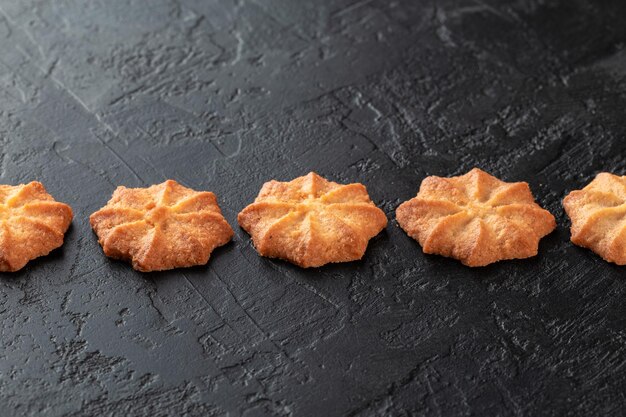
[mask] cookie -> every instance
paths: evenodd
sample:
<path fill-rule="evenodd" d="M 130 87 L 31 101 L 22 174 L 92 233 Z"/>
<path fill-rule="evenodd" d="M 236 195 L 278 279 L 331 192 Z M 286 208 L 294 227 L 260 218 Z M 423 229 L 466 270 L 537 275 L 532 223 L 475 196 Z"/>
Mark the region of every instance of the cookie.
<path fill-rule="evenodd" d="M 477 168 L 462 176 L 446 178 L 431 176 L 424 179 L 417 196 L 401 204 L 396 211 L 396 217 L 399 224 L 409 235 L 420 243 L 424 252 L 428 254 L 437 254 L 457 259 L 466 265 L 472 267 L 483 266 L 502 260 L 527 258 L 537 255 L 539 240 L 554 230 L 556 223 L 554 216 L 536 204 L 527 182 L 506 183 Z"/>
<path fill-rule="evenodd" d="M 583 189 L 570 192 L 563 201 L 564 208 L 571 221 L 571 241 L 576 245 L 590 249 L 607 261 L 620 265 L 626 265 L 626 176 L 619 176 L 608 173 L 601 173 Z"/>
<path fill-rule="evenodd" d="M 361 259 L 365 253 L 369 240 L 386 227 L 387 219 L 383 211 L 376 207 L 370 199 L 365 186 L 358 183 L 344 185 L 329 181 L 312 172 L 289 182 L 270 181 L 265 183 L 254 202 L 241 211 L 238 216 L 238 221 L 242 228 L 251 235 L 255 247 L 260 255 L 289 261 L 301 267 L 317 267 L 330 263 L 351 261 Z"/>
<path fill-rule="evenodd" d="M 131 261 L 134 269 L 144 272 L 164 270 L 207 264 L 212 250 L 229 242 L 233 235 L 233 230 L 222 215 L 215 195 L 210 192 L 199 192 L 183 186 L 172 180 L 168 180 L 163 183 L 146 188 L 128 188 L 121 186 L 116 189 L 108 204 L 90 216 L 90 222 L 106 255 L 113 258 Z"/>
<path fill-rule="evenodd" d="M 72 209 L 66 204 L 55 201 L 40 182 L 36 181 L 16 186 L 6 185 L 0 185 L 0 272 L 12 272 L 20 270 L 31 260 L 46 255 L 63 244 L 65 233 L 71 223 L 73 216 Z"/>

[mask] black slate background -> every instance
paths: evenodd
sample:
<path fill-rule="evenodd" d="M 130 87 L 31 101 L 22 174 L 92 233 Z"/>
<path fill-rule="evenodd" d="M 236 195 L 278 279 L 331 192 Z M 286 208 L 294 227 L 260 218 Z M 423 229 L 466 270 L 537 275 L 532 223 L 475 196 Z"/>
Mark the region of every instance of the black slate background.
<path fill-rule="evenodd" d="M 15 274 L 0 277 L 0 315 L 2 322 L 0 361 L 0 415 L 55 416 L 213 416 L 367 416 L 374 415 L 579 416 L 623 415 L 626 353 L 625 270 L 569 243 L 568 221 L 559 202 L 569 190 L 583 186 L 602 170 L 626 174 L 626 2 L 614 1 L 493 0 L 399 1 L 375 0 L 169 0 L 59 1 L 5 0 L 0 5 L 0 180 L 5 184 L 40 179 L 57 199 L 72 204 L 76 217 L 62 249 Z M 452 260 L 426 255 L 393 221 L 395 206 L 414 195 L 425 175 L 460 175 L 476 165 L 508 181 L 528 180 L 540 203 L 556 215 L 560 228 L 542 241 L 539 257 L 471 270 Z M 309 270 L 258 257 L 247 236 L 236 224 L 236 213 L 253 199 L 264 180 L 288 180 L 312 170 L 338 182 L 363 182 L 391 220 L 387 230 L 373 240 L 363 261 Z M 233 242 L 215 252 L 208 266 L 153 274 L 136 273 L 126 264 L 105 259 L 88 224 L 88 215 L 103 205 L 117 185 L 144 186 L 173 178 L 192 188 L 214 191 L 236 234 Z"/>

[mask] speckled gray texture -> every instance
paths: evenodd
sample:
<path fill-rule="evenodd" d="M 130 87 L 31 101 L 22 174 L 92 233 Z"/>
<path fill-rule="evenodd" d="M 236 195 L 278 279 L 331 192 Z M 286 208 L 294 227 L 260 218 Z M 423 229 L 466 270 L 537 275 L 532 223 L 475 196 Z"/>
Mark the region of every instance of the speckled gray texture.
<path fill-rule="evenodd" d="M 0 0 L 0 180 L 8 184 L 40 179 L 57 199 L 72 204 L 76 217 L 63 248 L 16 274 L 1 276 L 0 415 L 5 416 L 387 416 L 579 416 L 622 415 L 626 402 L 626 272 L 569 243 L 568 222 L 559 203 L 568 190 L 581 187 L 602 169 L 626 174 L 626 5 L 625 1 L 554 0 L 337 0 L 165 0 L 59 1 Z M 425 175 L 459 175 L 476 165 L 507 181 L 528 180 L 540 203 L 557 215 L 559 229 L 542 241 L 539 257 L 471 270 L 452 260 L 426 255 L 393 221 L 395 206 L 414 195 Z M 391 220 L 387 229 L 372 241 L 363 261 L 309 270 L 258 257 L 247 236 L 236 224 L 236 215 L 269 179 L 288 180 L 312 170 L 338 182 L 363 182 Z M 215 252 L 208 266 L 153 274 L 137 274 L 126 264 L 105 258 L 88 224 L 88 215 L 105 204 L 116 185 L 142 186 L 173 178 L 192 188 L 214 191 L 236 234 L 233 242 Z"/>

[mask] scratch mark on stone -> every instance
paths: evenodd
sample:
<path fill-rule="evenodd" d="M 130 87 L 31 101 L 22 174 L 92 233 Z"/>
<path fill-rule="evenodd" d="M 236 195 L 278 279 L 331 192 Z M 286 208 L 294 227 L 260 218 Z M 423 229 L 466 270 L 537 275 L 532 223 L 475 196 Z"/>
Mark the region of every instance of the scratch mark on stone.
<path fill-rule="evenodd" d="M 222 279 L 212 266 L 211 270 L 217 278 L 222 284 L 226 292 L 228 293 L 235 303 L 247 317 L 261 335 L 267 340 L 280 352 L 290 361 L 293 362 L 293 360 L 287 351 L 286 351 L 280 346 L 270 337 L 269 333 L 265 331 L 255 319 L 251 316 L 247 310 L 239 301 L 232 292 L 226 283 Z"/>
<path fill-rule="evenodd" d="M 218 312 L 209 301 L 196 286 L 186 274 L 181 272 L 181 274 L 189 284 L 196 294 L 204 301 L 205 305 L 211 309 L 215 314 L 216 316 L 220 318 L 223 324 L 225 325 L 235 333 L 241 336 L 241 333 L 231 326 Z"/>
<path fill-rule="evenodd" d="M 294 283 L 322 300 L 323 301 L 330 305 L 336 310 L 341 310 L 341 307 L 329 297 L 319 290 L 312 285 L 301 281 L 293 277 L 286 271 L 273 264 L 273 262 L 268 262 L 271 268 L 279 272 L 289 279 Z"/>
<path fill-rule="evenodd" d="M 351 12 L 357 9 L 365 6 L 373 2 L 373 0 L 359 0 L 340 9 L 331 14 L 332 17 L 337 17 L 342 16 Z"/>
<path fill-rule="evenodd" d="M 154 297 L 157 296 L 156 292 L 157 291 L 153 288 L 149 290 L 148 289 L 147 293 L 150 303 L 152 307 L 157 313 L 162 320 L 166 323 L 170 323 L 172 322 L 168 319 L 167 319 L 161 308 L 157 306 L 155 302 Z M 153 287 L 157 287 L 156 286 L 156 284 L 152 278 Z"/>
<path fill-rule="evenodd" d="M 513 20 L 517 21 L 519 24 L 519 18 L 515 15 L 511 15 L 512 19 L 508 16 L 502 13 L 494 7 L 488 4 L 481 0 L 474 0 L 475 3 L 482 7 L 486 10 L 490 12 L 494 15 L 498 17 L 507 22 L 511 22 Z"/>
<path fill-rule="evenodd" d="M 243 46 L 244 42 L 240 32 L 236 30 L 234 33 L 235 38 L 237 41 L 237 43 L 235 51 L 235 56 L 231 64 L 232 65 L 236 64 L 241 60 L 242 56 Z"/>
<path fill-rule="evenodd" d="M 59 147 L 59 141 L 54 141 L 52 147 L 53 152 L 61 159 L 67 163 L 75 163 L 83 167 L 94 174 L 101 178 L 115 188 L 119 184 L 115 184 L 103 171 L 98 171 L 88 164 L 84 163 L 69 156 L 63 154 L 63 152 L 69 149 L 68 147 L 61 149 Z"/>
<path fill-rule="evenodd" d="M 74 276 L 70 278 L 75 278 L 75 279 L 84 277 L 93 273 L 101 270 L 107 266 L 106 263 L 104 263 L 99 266 L 75 276 Z"/>
<path fill-rule="evenodd" d="M 109 146 L 107 142 L 101 138 L 94 132 L 92 132 L 94 136 L 102 145 L 106 149 L 112 154 L 130 171 L 132 175 L 142 183 L 146 183 L 137 172 L 121 157 L 121 155 L 110 146 Z"/>

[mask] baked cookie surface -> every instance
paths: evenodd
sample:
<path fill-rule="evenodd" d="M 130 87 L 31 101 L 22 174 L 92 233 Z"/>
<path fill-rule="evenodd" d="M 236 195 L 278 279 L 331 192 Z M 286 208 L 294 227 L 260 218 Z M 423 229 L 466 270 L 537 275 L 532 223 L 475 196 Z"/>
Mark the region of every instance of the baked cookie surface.
<path fill-rule="evenodd" d="M 590 249 L 607 261 L 626 266 L 626 176 L 619 176 L 608 173 L 599 173 L 596 178 L 581 190 L 572 191 L 563 199 L 563 205 L 567 214 L 571 220 L 571 241 L 576 245 Z"/>
<path fill-rule="evenodd" d="M 246 207 L 238 214 L 238 221 L 242 228 L 251 235 L 254 245 L 260 255 L 289 261 L 301 267 L 317 267 L 329 263 L 353 261 L 363 257 L 370 239 L 378 234 L 387 225 L 387 219 L 383 211 L 376 207 L 369 197 L 365 186 L 358 183 L 344 185 L 329 181 L 312 172 L 307 175 L 288 182 L 270 181 L 264 184 L 254 202 Z"/>
<path fill-rule="evenodd" d="M 554 230 L 556 223 L 554 216 L 536 204 L 527 182 L 506 183 L 476 168 L 462 176 L 446 178 L 431 176 L 424 179 L 416 197 L 401 204 L 396 211 L 396 217 L 399 224 L 410 236 L 419 242 L 425 253 L 442 255 L 460 260 L 464 264 L 472 267 L 483 266 L 502 260 L 527 258 L 537 255 L 539 240 Z"/>
<path fill-rule="evenodd" d="M 64 235 L 72 221 L 73 216 L 72 209 L 66 204 L 55 201 L 40 182 L 33 181 L 29 183 L 15 186 L 7 185 L 0 185 L 0 271 L 7 272 L 13 272 L 21 269 L 31 260 L 49 253 L 63 244 Z"/>
<path fill-rule="evenodd" d="M 199 192 L 183 186 L 172 180 L 168 180 L 162 183 L 145 188 L 128 188 L 121 186 L 116 189 L 107 205 L 91 215 L 90 222 L 106 255 L 113 258 L 131 261 L 134 269 L 144 272 L 163 270 L 207 264 L 212 250 L 229 242 L 233 235 L 233 230 L 222 215 L 215 195 L 211 192 Z"/>

